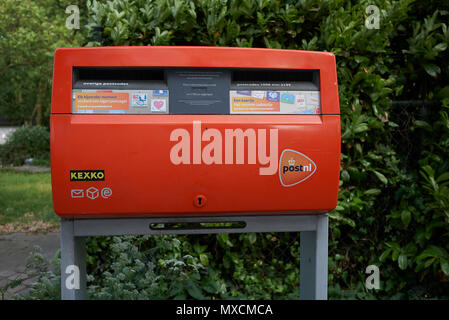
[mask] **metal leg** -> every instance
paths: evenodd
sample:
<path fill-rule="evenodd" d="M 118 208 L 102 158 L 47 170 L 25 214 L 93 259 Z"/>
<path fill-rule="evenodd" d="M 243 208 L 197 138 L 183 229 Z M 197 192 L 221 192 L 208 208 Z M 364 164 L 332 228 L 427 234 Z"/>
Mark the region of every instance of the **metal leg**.
<path fill-rule="evenodd" d="M 86 258 L 85 237 L 76 237 L 74 231 L 74 221 L 72 220 L 61 219 L 60 239 L 61 251 L 61 294 L 62 300 L 82 300 L 86 299 Z"/>
<path fill-rule="evenodd" d="M 303 231 L 300 235 L 300 300 L 327 300 L 328 274 L 328 215 L 317 215 L 316 231 Z"/>

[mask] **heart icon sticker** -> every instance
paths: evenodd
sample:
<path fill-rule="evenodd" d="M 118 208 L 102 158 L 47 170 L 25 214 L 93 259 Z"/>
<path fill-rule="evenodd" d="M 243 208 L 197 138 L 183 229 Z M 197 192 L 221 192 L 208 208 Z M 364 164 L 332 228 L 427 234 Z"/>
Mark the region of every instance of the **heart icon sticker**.
<path fill-rule="evenodd" d="M 163 107 L 164 104 L 163 101 L 159 100 L 155 100 L 157 101 L 154 101 L 154 107 L 159 110 Z"/>
<path fill-rule="evenodd" d="M 162 99 L 152 99 L 151 102 L 151 109 L 152 111 L 161 112 L 166 112 L 166 100 Z"/>
<path fill-rule="evenodd" d="M 285 149 L 281 154 L 280 158 L 279 167 L 279 176 L 281 184 L 285 187 L 293 186 L 302 182 L 311 177 L 315 172 L 317 168 L 315 163 L 310 158 L 303 154 L 297 151 L 289 149 Z"/>

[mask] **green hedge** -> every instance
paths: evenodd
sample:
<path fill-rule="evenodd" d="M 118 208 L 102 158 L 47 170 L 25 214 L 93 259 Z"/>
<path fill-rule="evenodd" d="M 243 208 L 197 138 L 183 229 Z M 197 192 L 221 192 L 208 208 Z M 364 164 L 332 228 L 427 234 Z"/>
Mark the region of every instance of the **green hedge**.
<path fill-rule="evenodd" d="M 342 153 L 339 204 L 331 214 L 330 271 L 331 297 L 338 298 L 353 294 L 367 294 L 362 285 L 366 277 L 365 268 L 371 264 L 379 265 L 381 273 L 381 290 L 373 293 L 379 297 L 419 298 L 448 295 L 449 265 L 449 116 L 449 63 L 449 31 L 447 27 L 449 4 L 444 1 L 326 1 L 222 1 L 171 1 L 115 0 L 104 4 L 94 1 L 89 5 L 92 24 L 103 27 L 102 45 L 199 45 L 261 47 L 329 51 L 336 54 L 342 119 Z M 295 285 L 291 285 L 287 270 L 298 261 L 290 246 L 297 243 L 296 236 L 229 236 L 228 245 L 220 246 L 221 236 L 208 236 L 197 240 L 209 257 L 209 267 L 220 272 L 233 289 L 249 296 L 270 298 L 285 296 L 297 287 L 298 279 L 294 274 Z M 373 4 L 380 8 L 380 29 L 365 28 L 366 7 Z M 434 104 L 398 104 L 390 101 L 433 100 Z M 281 246 L 279 256 L 264 257 Z M 262 275 L 272 274 L 274 284 L 270 284 Z"/>
<path fill-rule="evenodd" d="M 197 45 L 259 47 L 329 51 L 336 54 L 342 123 L 342 144 L 340 189 L 338 206 L 330 215 L 329 266 L 330 298 L 386 298 L 419 299 L 449 297 L 449 109 L 449 31 L 447 26 L 449 7 L 448 1 L 326 0 L 279 1 L 173 0 L 150 1 L 144 0 L 115 0 L 104 3 L 88 1 L 90 24 L 85 31 L 87 46 L 106 45 Z M 160 247 L 162 240 L 139 238 L 92 238 L 89 245 L 89 271 L 92 276 L 91 292 L 105 292 L 103 298 L 172 297 L 217 298 L 237 297 L 274 299 L 290 298 L 298 294 L 299 278 L 297 269 L 299 256 L 297 234 L 243 234 L 170 238 Z M 364 288 L 366 266 L 374 263 L 380 267 L 381 289 L 369 291 Z M 151 271 L 163 275 L 168 265 L 183 274 L 170 278 L 173 273 L 164 276 L 164 288 L 148 288 L 140 282 L 152 277 Z M 373 4 L 380 8 L 380 29 L 366 29 L 365 24 L 367 6 Z M 93 30 L 94 25 L 103 27 L 101 41 Z M 138 274 L 149 272 L 146 277 L 134 277 Z M 123 252 L 116 251 L 119 245 L 123 245 Z M 144 260 L 144 266 L 132 259 Z M 193 271 L 200 264 L 204 269 Z"/>

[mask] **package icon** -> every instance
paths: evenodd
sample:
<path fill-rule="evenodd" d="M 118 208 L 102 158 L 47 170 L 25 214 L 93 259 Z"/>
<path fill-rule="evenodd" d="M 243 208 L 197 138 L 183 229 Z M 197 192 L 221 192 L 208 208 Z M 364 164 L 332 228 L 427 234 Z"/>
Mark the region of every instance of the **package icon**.
<path fill-rule="evenodd" d="M 94 199 L 98 198 L 99 194 L 99 193 L 98 189 L 94 187 L 90 187 L 90 188 L 86 190 L 86 196 L 91 199 L 93 200 Z"/>

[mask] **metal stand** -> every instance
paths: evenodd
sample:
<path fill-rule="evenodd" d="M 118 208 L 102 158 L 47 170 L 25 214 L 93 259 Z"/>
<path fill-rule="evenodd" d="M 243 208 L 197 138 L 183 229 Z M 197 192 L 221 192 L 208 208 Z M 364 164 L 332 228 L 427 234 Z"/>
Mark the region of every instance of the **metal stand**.
<path fill-rule="evenodd" d="M 212 217 L 152 218 L 83 219 L 77 219 L 71 220 L 61 219 L 61 295 L 63 300 L 69 300 L 86 299 L 86 266 L 85 237 L 92 236 L 131 235 L 199 234 L 236 233 L 261 232 L 301 232 L 300 241 L 300 300 L 327 300 L 328 268 L 328 214 L 322 215 L 292 215 L 258 216 Z M 244 226 L 240 228 L 209 228 L 187 229 L 159 229 L 149 228 L 154 224 L 179 223 L 222 223 L 225 222 L 243 222 Z M 75 265 L 79 271 L 79 289 L 73 288 L 73 285 L 67 286 L 67 282 L 73 281 L 74 273 L 65 271 L 72 270 Z"/>

